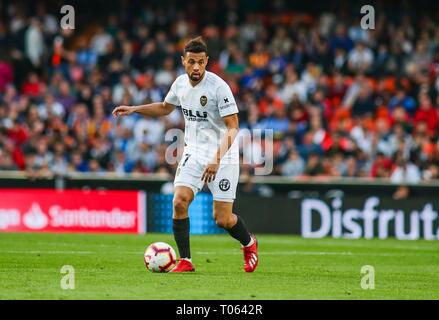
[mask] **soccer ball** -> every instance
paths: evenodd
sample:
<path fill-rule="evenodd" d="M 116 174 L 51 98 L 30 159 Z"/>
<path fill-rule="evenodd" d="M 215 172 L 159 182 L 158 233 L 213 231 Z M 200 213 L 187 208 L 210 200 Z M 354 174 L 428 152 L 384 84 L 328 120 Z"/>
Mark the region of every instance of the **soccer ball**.
<path fill-rule="evenodd" d="M 164 242 L 155 242 L 148 246 L 144 254 L 144 260 L 146 268 L 152 272 L 167 272 L 171 270 L 176 264 L 176 254 L 173 248 L 168 244 Z"/>

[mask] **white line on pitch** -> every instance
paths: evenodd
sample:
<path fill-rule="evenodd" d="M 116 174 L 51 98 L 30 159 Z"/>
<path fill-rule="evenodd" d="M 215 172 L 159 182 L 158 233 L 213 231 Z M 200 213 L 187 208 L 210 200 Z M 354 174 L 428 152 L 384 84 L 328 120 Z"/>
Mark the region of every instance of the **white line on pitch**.
<path fill-rule="evenodd" d="M 286 255 L 323 255 L 346 256 L 386 256 L 390 257 L 395 256 L 395 257 L 406 256 L 418 256 L 419 253 L 364 253 L 342 252 L 306 251 L 259 251 L 259 254 L 264 256 L 271 255 L 285 256 Z M 48 250 L 46 251 L 40 250 L 41 251 L 32 250 L 34 251 L 8 250 L 0 250 L 0 253 L 21 254 L 65 254 L 94 255 L 103 253 L 100 251 L 52 251 Z M 213 255 L 217 254 L 238 255 L 243 254 L 237 250 L 232 249 L 230 250 L 208 251 L 198 251 L 194 253 L 202 255 Z M 124 252 L 118 252 L 118 255 L 142 255 L 143 251 L 126 251 Z"/>
<path fill-rule="evenodd" d="M 265 252 L 263 251 L 259 251 L 259 255 L 280 255 L 278 256 L 287 255 L 325 255 L 356 256 L 390 256 L 388 257 L 397 256 L 417 256 L 420 254 L 414 253 L 364 253 L 342 252 L 326 252 L 296 251 L 269 251 Z M 199 251 L 194 253 L 204 255 L 221 254 L 225 254 L 240 255 L 243 253 L 235 251 L 236 252 L 230 251 L 217 251 L 213 252 L 203 251 Z"/>
<path fill-rule="evenodd" d="M 0 253 L 10 253 L 29 254 L 97 254 L 97 252 L 87 251 L 31 251 L 9 250 L 0 250 Z"/>

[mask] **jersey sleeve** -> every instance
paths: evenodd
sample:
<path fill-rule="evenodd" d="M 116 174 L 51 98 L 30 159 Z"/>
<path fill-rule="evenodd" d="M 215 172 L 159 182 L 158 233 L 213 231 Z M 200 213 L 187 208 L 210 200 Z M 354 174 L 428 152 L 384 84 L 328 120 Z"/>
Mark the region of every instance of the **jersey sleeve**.
<path fill-rule="evenodd" d="M 176 92 L 176 84 L 177 80 L 175 80 L 171 86 L 170 90 L 169 91 L 164 100 L 167 103 L 171 104 L 175 106 L 179 106 L 181 105 L 180 101 Z"/>
<path fill-rule="evenodd" d="M 221 117 L 224 117 L 229 115 L 239 113 L 238 108 L 235 100 L 230 88 L 226 83 L 223 83 L 218 87 L 217 92 L 217 100 L 219 112 Z"/>

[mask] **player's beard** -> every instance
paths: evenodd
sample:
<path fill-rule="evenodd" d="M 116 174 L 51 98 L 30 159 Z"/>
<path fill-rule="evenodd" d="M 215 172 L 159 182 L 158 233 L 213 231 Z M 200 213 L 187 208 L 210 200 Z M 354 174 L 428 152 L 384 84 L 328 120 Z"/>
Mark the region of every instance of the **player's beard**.
<path fill-rule="evenodd" d="M 199 73 L 195 76 L 194 77 L 194 73 L 190 74 L 189 76 L 192 81 L 197 82 L 201 80 L 203 78 L 204 72 L 202 73 L 203 74 Z"/>

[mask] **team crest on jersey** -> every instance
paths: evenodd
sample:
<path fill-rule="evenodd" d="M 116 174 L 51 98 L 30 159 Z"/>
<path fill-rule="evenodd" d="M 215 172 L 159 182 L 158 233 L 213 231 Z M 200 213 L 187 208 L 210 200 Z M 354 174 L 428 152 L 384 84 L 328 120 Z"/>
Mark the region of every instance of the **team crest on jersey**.
<path fill-rule="evenodd" d="M 207 103 L 207 97 L 204 95 L 200 97 L 200 104 L 204 107 Z"/>

